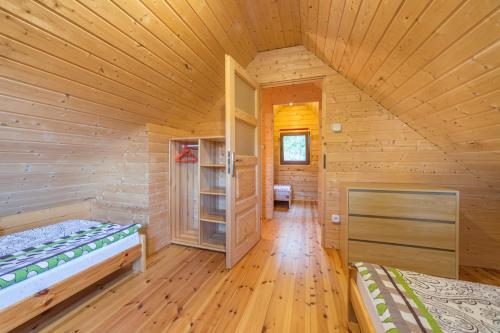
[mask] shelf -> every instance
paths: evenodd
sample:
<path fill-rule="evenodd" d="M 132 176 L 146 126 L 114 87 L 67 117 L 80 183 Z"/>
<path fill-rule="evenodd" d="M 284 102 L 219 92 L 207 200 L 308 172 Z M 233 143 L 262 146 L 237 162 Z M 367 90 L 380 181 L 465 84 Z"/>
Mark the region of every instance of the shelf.
<path fill-rule="evenodd" d="M 208 250 L 216 251 L 221 252 L 225 252 L 225 246 L 211 243 L 192 243 L 174 240 L 172 240 L 173 245 L 174 244 L 192 247 Z"/>
<path fill-rule="evenodd" d="M 200 220 L 203 222 L 217 223 L 221 224 L 225 224 L 225 213 L 224 215 L 220 214 L 205 214 L 201 216 Z"/>
<path fill-rule="evenodd" d="M 226 237 L 226 230 L 224 224 L 220 224 L 209 222 L 205 222 L 207 223 L 202 223 L 201 230 L 201 240 L 200 244 L 208 247 L 221 250 L 225 249 Z"/>
<path fill-rule="evenodd" d="M 209 188 L 201 189 L 200 192 L 201 194 L 208 195 L 212 195 L 225 196 L 226 194 L 226 189 L 223 187 L 216 187 L 214 188 Z"/>
<path fill-rule="evenodd" d="M 201 243 L 202 248 L 209 249 L 217 251 L 225 251 L 225 245 L 223 244 L 215 244 L 215 242 L 212 242 L 208 243 Z"/>
<path fill-rule="evenodd" d="M 210 166 L 217 166 L 219 165 L 224 166 L 226 159 L 225 148 L 225 144 L 224 140 L 216 139 L 200 139 L 200 159 L 201 165 Z"/>
<path fill-rule="evenodd" d="M 201 165 L 201 167 L 210 168 L 225 168 L 225 164 L 203 164 L 205 165 Z"/>

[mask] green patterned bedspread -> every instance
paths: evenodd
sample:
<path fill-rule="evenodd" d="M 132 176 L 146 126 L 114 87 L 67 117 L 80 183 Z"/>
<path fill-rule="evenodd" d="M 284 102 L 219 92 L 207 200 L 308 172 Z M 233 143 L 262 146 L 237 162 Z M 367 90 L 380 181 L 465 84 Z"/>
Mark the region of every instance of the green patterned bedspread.
<path fill-rule="evenodd" d="M 493 333 L 500 333 L 500 288 L 492 286 L 431 276 L 367 263 L 357 263 L 356 266 L 362 278 L 363 286 L 357 287 L 367 289 L 381 323 L 384 332 L 394 333 L 399 332 L 403 333 L 410 332 L 458 333 L 462 332 Z"/>
<path fill-rule="evenodd" d="M 138 232 L 141 224 L 123 225 L 90 221 L 75 220 L 0 237 L 0 290 L 8 287 L 54 268 L 65 263 L 105 247 Z M 28 247 L 22 247 L 25 243 Z"/>

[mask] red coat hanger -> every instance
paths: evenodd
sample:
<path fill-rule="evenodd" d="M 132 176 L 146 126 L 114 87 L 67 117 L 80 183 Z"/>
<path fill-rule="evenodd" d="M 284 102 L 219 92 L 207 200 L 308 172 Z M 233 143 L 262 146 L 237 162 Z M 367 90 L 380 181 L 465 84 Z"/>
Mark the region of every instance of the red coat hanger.
<path fill-rule="evenodd" d="M 188 144 L 184 144 L 186 145 L 183 145 L 183 150 L 177 154 L 176 159 L 175 157 L 176 162 L 181 163 L 195 163 L 199 160 L 198 159 L 196 155 L 192 153 L 192 150 Z M 194 147 L 193 147 L 193 149 L 198 149 Z"/>

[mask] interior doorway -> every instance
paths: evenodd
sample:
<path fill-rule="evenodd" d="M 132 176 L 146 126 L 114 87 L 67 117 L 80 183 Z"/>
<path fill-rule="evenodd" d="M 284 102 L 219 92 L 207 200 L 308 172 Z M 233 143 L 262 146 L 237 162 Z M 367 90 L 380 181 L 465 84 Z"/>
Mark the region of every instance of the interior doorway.
<path fill-rule="evenodd" d="M 284 84 L 263 87 L 261 92 L 262 150 L 262 214 L 264 219 L 272 219 L 276 208 L 282 210 L 295 203 L 311 202 L 318 205 L 319 220 L 322 221 L 324 185 L 323 180 L 323 141 L 322 137 L 323 79 L 310 81 Z"/>

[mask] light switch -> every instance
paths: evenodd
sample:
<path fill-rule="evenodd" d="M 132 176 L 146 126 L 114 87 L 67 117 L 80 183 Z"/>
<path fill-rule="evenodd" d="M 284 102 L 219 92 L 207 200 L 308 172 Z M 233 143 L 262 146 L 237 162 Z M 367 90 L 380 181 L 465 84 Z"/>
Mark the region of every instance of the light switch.
<path fill-rule="evenodd" d="M 341 123 L 332 123 L 331 126 L 332 131 L 336 133 L 337 133 L 341 132 L 342 128 L 342 127 Z"/>

